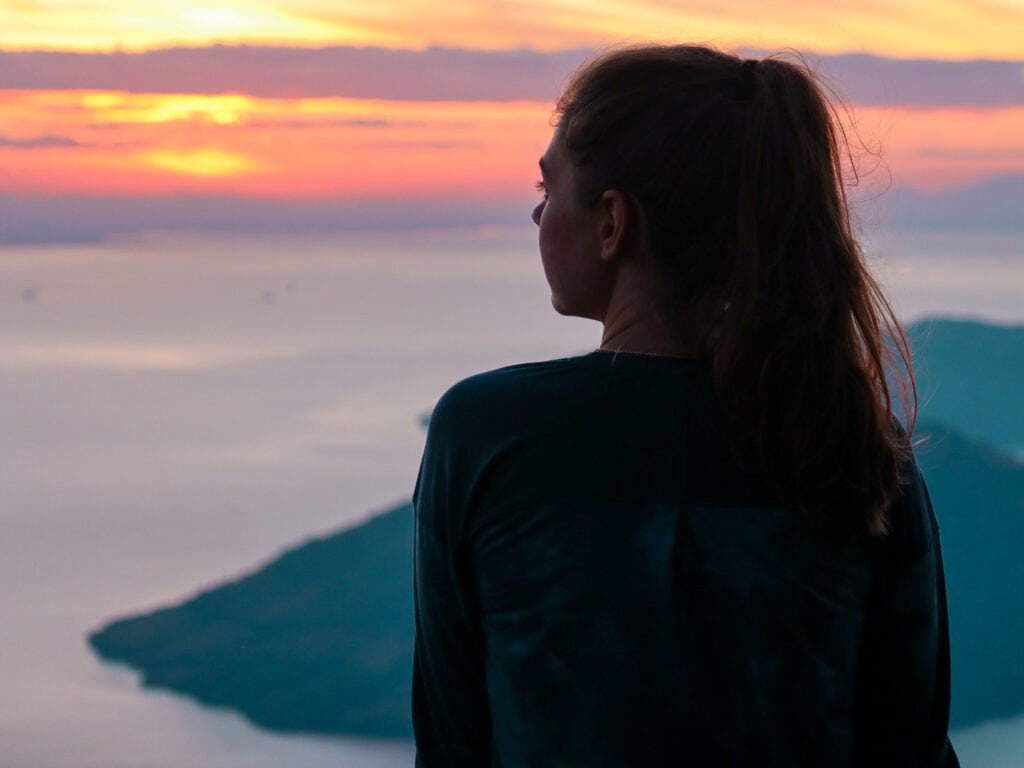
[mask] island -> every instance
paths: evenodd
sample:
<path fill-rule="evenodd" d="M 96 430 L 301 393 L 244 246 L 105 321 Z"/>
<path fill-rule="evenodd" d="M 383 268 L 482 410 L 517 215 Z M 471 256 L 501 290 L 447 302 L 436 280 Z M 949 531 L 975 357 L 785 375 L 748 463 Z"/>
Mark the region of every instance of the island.
<path fill-rule="evenodd" d="M 302 543 L 255 572 L 159 610 L 112 621 L 88 637 L 98 656 L 139 670 L 142 686 L 176 691 L 209 706 L 235 709 L 259 727 L 278 731 L 349 734 L 382 738 L 410 738 L 410 688 L 413 636 L 412 554 L 413 512 L 409 503 L 384 511 L 356 527 Z M 942 531 L 948 590 L 953 661 L 953 728 L 1024 712 L 1024 579 L 1024 463 L 1015 453 L 1024 441 L 1024 327 L 1004 328 L 955 320 L 911 327 L 921 373 L 923 420 L 916 431 L 918 460 L 927 478 Z"/>

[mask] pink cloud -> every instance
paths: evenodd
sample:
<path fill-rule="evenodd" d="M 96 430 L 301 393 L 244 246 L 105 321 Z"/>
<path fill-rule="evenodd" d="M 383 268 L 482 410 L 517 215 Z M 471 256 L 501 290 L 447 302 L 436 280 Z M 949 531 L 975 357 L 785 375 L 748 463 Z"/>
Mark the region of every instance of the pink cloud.
<path fill-rule="evenodd" d="M 14 138 L 0 135 L 0 148 L 33 149 L 66 148 L 73 148 L 89 146 L 71 138 L 62 136 L 47 135 L 24 138 Z"/>

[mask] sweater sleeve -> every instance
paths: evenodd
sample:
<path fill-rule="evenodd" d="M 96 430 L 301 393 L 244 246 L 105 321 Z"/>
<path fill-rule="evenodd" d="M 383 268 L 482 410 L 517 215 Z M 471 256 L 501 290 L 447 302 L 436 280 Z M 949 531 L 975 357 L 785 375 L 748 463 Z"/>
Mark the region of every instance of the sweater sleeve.
<path fill-rule="evenodd" d="M 485 768 L 491 764 L 491 729 L 484 668 L 484 642 L 474 584 L 472 565 L 464 534 L 466 482 L 469 473 L 457 445 L 459 433 L 450 403 L 443 399 L 432 416 L 414 497 L 415 519 L 414 568 L 416 623 L 413 681 L 413 722 L 417 748 L 416 768 Z"/>
<path fill-rule="evenodd" d="M 866 626 L 860 673 L 856 719 L 857 766 L 878 768 L 954 768 L 960 765 L 948 737 L 950 698 L 950 653 L 946 591 L 938 526 L 925 483 L 916 467 L 911 468 L 911 481 L 892 517 L 892 531 L 879 549 L 874 595 Z"/>

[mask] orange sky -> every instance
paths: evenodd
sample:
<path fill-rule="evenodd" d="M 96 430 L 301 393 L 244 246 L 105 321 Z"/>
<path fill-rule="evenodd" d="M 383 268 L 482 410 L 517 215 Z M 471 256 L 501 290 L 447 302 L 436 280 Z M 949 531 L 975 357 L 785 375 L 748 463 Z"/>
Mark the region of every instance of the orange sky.
<path fill-rule="evenodd" d="M 536 160 L 548 140 L 551 105 L 536 103 L 395 102 L 347 99 L 272 100 L 237 96 L 141 95 L 118 93 L 0 91 L 0 108 L 8 117 L 8 135 L 16 124 L 24 136 L 71 138 L 82 146 L 0 147 L 0 189 L 7 191 L 92 193 L 156 193 L 211 192 L 280 197 L 512 197 L 528 195 L 536 175 Z"/>
<path fill-rule="evenodd" d="M 403 102 L 345 99 L 262 99 L 243 96 L 162 95 L 66 91 L 0 91 L 7 146 L 0 146 L 0 190 L 8 192 L 97 194 L 210 192 L 277 197 L 519 197 L 528 195 L 536 176 L 536 160 L 550 136 L 551 104 L 538 102 Z M 855 107 L 861 137 L 869 148 L 882 147 L 883 173 L 891 173 L 895 184 L 939 191 L 1005 173 L 1024 173 L 1024 106 L 981 109 L 943 108 Z M 876 163 L 869 155 L 862 160 L 867 169 Z"/>
<path fill-rule="evenodd" d="M 478 48 L 512 48 L 524 46 L 547 49 L 596 46 L 624 39 L 683 39 L 771 48 L 786 46 L 829 53 L 856 50 L 901 57 L 1021 59 L 1024 35 L 1024 7 L 1019 0 L 777 0 L 632 0 L 627 3 L 620 0 L 446 0 L 440 3 L 421 0 L 236 0 L 124 0 L 101 3 L 94 0 L 8 0 L 0 6 L 0 47 L 91 50 L 140 49 L 179 44 L 207 44 L 211 42 L 250 42 L 376 45 L 419 48 L 431 45 Z"/>
<path fill-rule="evenodd" d="M 1008 174 L 1024 174 L 1024 105 L 996 109 L 938 108 L 894 108 L 858 107 L 855 111 L 865 143 L 880 148 L 884 168 L 890 173 L 894 184 L 929 191 L 941 191 L 982 181 L 990 177 Z"/>
<path fill-rule="evenodd" d="M 520 198 L 529 196 L 536 173 L 535 164 L 548 139 L 551 101 L 427 102 L 337 98 L 259 98 L 242 95 L 161 94 L 71 90 L 0 90 L 0 192 L 35 194 L 220 193 L 283 198 Z M 696 0 L 672 5 L 646 0 L 629 6 L 609 0 L 526 0 L 522 3 L 451 1 L 440 5 L 388 0 L 373 4 L 320 0 L 235 0 L 210 3 L 131 0 L 102 4 L 72 0 L 13 0 L 0 7 L 0 49 L 143 49 L 174 43 L 245 42 L 382 44 L 415 48 L 434 43 L 473 48 L 518 46 L 565 48 L 628 38 L 663 38 L 677 28 L 684 37 L 769 47 L 785 43 L 821 52 L 870 50 L 896 57 L 925 56 L 950 59 L 980 56 L 1024 59 L 1024 8 L 1015 0 L 903 0 L 899 2 L 771 3 L 770 13 L 750 0 Z M 869 145 L 883 147 L 884 173 L 896 185 L 938 191 L 1024 170 L 1024 102 L 991 107 L 855 107 L 861 134 Z"/>

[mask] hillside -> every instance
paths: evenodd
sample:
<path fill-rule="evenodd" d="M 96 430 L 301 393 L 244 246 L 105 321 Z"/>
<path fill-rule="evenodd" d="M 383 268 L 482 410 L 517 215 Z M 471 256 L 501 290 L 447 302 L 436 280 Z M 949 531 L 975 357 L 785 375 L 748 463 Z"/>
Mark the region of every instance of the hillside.
<path fill-rule="evenodd" d="M 999 326 L 970 321 L 940 319 L 913 324 L 908 330 L 913 346 L 921 417 L 928 421 L 948 424 L 959 431 L 1002 447 L 1008 451 L 1024 451 L 1024 326 Z"/>
<path fill-rule="evenodd" d="M 926 441 L 917 450 L 919 464 L 926 477 L 940 525 L 946 573 L 953 666 L 952 723 L 954 727 L 1024 712 L 1024 666 L 1019 662 L 1024 649 L 1024 560 L 1019 553 L 1024 537 L 1024 464 L 983 443 L 977 442 L 947 428 L 924 424 L 919 431 Z"/>
<path fill-rule="evenodd" d="M 116 621 L 90 636 L 90 645 L 105 659 L 124 662 L 141 671 L 144 686 L 179 691 L 210 705 L 237 709 L 253 722 L 267 728 L 287 731 L 340 732 L 386 737 L 408 736 L 413 603 L 412 594 L 412 507 L 408 503 L 388 511 L 355 528 L 300 545 L 249 576 L 207 591 L 177 606 Z"/>
<path fill-rule="evenodd" d="M 89 637 L 98 655 L 139 669 L 144 686 L 176 690 L 206 704 L 236 709 L 256 724 L 275 730 L 408 737 L 412 638 L 412 508 L 406 504 L 387 511 L 360 526 L 300 545 L 251 575 L 206 592 L 179 605 L 113 622 Z M 928 481 L 943 534 L 954 663 L 953 726 L 962 726 L 1024 711 L 1024 667 L 1018 663 L 1024 647 L 1024 560 L 1017 551 L 1024 538 L 1024 465 L 999 447 L 1024 443 L 1021 373 L 1024 369 L 1024 330 L 946 321 L 912 328 L 922 372 L 922 417 L 918 458 Z"/>

